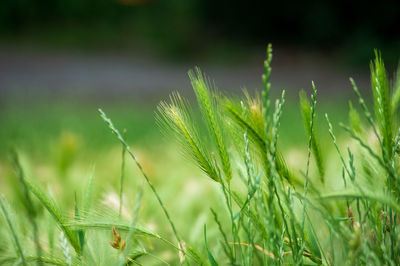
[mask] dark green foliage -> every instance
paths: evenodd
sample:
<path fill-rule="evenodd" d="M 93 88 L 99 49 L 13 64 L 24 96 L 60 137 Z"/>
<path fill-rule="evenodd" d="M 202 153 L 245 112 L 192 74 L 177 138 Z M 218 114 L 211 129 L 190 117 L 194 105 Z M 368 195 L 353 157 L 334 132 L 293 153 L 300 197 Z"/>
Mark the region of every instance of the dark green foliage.
<path fill-rule="evenodd" d="M 276 108 L 272 109 L 269 98 L 272 50 L 269 45 L 264 66 L 262 99 L 257 95 L 253 98 L 245 91 L 246 99 L 241 101 L 222 96 L 213 98 L 209 86 L 203 79 L 198 69 L 198 80 L 191 74 L 192 82 L 202 111 L 212 136 L 216 139 L 216 149 L 220 155 L 220 162 L 209 157 L 211 161 L 216 162 L 216 169 L 225 168 L 221 155 L 227 148 L 220 149 L 219 143 L 233 143 L 240 158 L 231 156 L 229 160 L 245 166 L 247 176 L 237 173 L 247 185 L 247 194 L 245 199 L 238 193 L 225 186 L 224 182 L 220 183 L 230 214 L 233 207 L 231 200 L 235 202 L 239 211 L 231 217 L 232 236 L 227 235 L 214 212 L 214 216 L 224 242 L 231 242 L 238 247 L 232 249 L 224 243 L 222 247 L 231 264 L 251 265 L 253 260 L 257 258 L 257 249 L 264 253 L 262 261 L 268 264 L 306 264 L 312 262 L 316 264 L 329 264 L 340 261 L 365 262 L 371 256 L 381 263 L 397 261 L 396 251 L 399 247 L 395 233 L 398 229 L 395 220 L 400 210 L 397 206 L 398 189 L 397 162 L 394 153 L 398 148 L 400 137 L 393 141 L 393 115 L 398 100 L 393 100 L 383 63 L 378 52 L 374 62 L 371 66 L 371 78 L 374 95 L 375 119 L 371 115 L 353 80 L 351 80 L 362 109 L 382 151 L 378 153 L 373 147 L 362 138 L 366 135 L 360 116 L 350 102 L 349 116 L 351 127 L 341 125 L 359 145 L 363 164 L 378 164 L 377 174 L 383 179 L 388 178 L 385 187 L 380 183 L 381 192 L 364 185 L 364 178 L 358 170 L 358 156 L 348 147 L 347 156 L 343 155 L 328 118 L 329 131 L 340 159 L 345 191 L 326 193 L 323 189 L 312 182 L 310 167 L 310 158 L 313 153 L 321 182 L 325 183 L 325 154 L 320 147 L 320 141 L 315 129 L 316 90 L 314 85 L 310 103 L 304 92 L 300 93 L 300 106 L 308 139 L 306 167 L 303 180 L 292 175 L 285 164 L 284 156 L 278 150 L 277 143 L 284 96 L 274 104 Z M 232 139 L 223 141 L 214 136 L 222 136 L 219 128 L 231 128 Z M 313 221 L 316 219 L 327 226 L 323 230 L 329 233 L 329 241 L 321 237 L 319 225 Z M 175 104 L 167 105 L 163 104 L 162 109 L 164 116 L 180 107 Z M 384 242 L 370 242 L 365 234 L 377 234 L 385 231 L 378 241 Z M 332 207 L 346 210 L 346 218 L 335 217 Z M 188 108 L 184 109 L 187 124 L 195 124 Z M 209 147 L 204 139 L 198 138 L 196 146 Z M 378 187 L 379 181 L 366 177 L 365 181 Z M 379 220 L 374 212 L 385 212 L 385 219 Z M 263 180 L 259 183 L 255 170 L 262 171 Z M 172 127 L 180 126 L 175 120 L 165 119 L 166 123 L 176 123 Z M 207 248 L 207 253 L 212 264 L 216 261 Z M 298 208 L 302 209 L 302 219 L 297 217 Z M 222 180 L 220 171 L 215 171 L 218 180 Z M 331 199 L 344 200 L 333 205 Z M 213 117 L 228 117 L 217 122 Z M 335 251 L 335 245 L 341 245 L 340 251 Z M 302 184 L 303 190 L 299 189 L 295 184 Z M 198 158 L 199 168 L 204 168 Z M 390 257 L 382 256 L 383 252 Z M 209 88 L 201 92 L 201 88 Z M 237 176 L 233 173 L 233 181 Z M 299 200 L 294 200 L 292 194 Z"/>

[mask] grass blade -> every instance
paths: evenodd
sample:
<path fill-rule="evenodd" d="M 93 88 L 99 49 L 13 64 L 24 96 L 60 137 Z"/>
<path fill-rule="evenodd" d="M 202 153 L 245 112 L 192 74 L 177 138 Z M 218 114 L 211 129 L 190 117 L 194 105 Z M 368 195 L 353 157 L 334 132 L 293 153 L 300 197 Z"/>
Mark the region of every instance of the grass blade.
<path fill-rule="evenodd" d="M 26 179 L 24 181 L 29 189 L 29 191 L 33 193 L 52 216 L 57 224 L 64 233 L 67 239 L 78 255 L 81 254 L 81 246 L 75 233 L 65 226 L 66 220 L 62 214 L 58 207 L 52 199 L 48 196 L 39 188 L 30 181 Z"/>
<path fill-rule="evenodd" d="M 23 191 L 24 199 L 24 203 L 25 203 L 27 208 L 29 221 L 32 227 L 33 231 L 33 236 L 36 247 L 36 254 L 39 259 L 37 263 L 40 265 L 42 265 L 41 261 L 40 261 L 42 250 L 39 240 L 39 236 L 37 223 L 35 218 L 36 214 L 35 207 L 33 204 L 31 197 L 29 193 L 29 187 L 26 181 L 23 169 L 20 162 L 17 152 L 14 149 L 12 152 L 12 157 L 14 165 L 15 170 L 20 184 L 21 184 Z"/>
<path fill-rule="evenodd" d="M 110 230 L 113 226 L 119 231 L 123 231 L 128 232 L 132 229 L 136 235 L 156 238 L 161 240 L 161 236 L 148 230 L 147 229 L 135 226 L 136 227 L 132 227 L 129 225 L 124 223 L 120 223 L 96 221 L 84 221 L 82 220 L 78 222 L 75 221 L 71 223 L 65 223 L 65 227 L 69 228 L 71 230 Z"/>
<path fill-rule="evenodd" d="M 21 263 L 26 266 L 26 263 L 22 248 L 16 231 L 14 227 L 14 220 L 13 222 L 11 211 L 9 206 L 4 196 L 1 193 L 0 198 L 0 203 L 3 214 L 6 220 L 10 230 L 10 233 L 14 241 L 17 253 L 20 255 Z"/>
<path fill-rule="evenodd" d="M 112 122 L 100 108 L 99 110 L 98 110 L 102 118 L 108 125 L 112 131 L 117 137 L 118 139 L 123 145 L 128 153 L 134 161 L 137 166 L 145 179 L 147 183 L 150 187 L 153 193 L 157 199 L 169 223 L 177 241 L 179 243 L 181 242 L 180 237 L 179 237 L 175 226 L 173 222 L 170 217 L 170 216 L 159 195 L 154 186 L 145 172 L 142 166 L 139 162 L 138 160 L 131 150 L 129 146 L 126 142 L 125 140 L 119 132 L 114 126 Z"/>
<path fill-rule="evenodd" d="M 212 254 L 209 250 L 207 242 L 207 236 L 206 229 L 206 225 L 204 225 L 204 236 L 205 246 L 207 254 L 208 259 L 211 265 L 214 266 L 218 266 L 218 264 Z"/>
<path fill-rule="evenodd" d="M 311 120 L 316 118 L 312 118 L 312 107 L 304 91 L 300 91 L 300 102 L 301 110 L 306 131 L 308 137 L 309 139 L 312 134 L 311 141 L 311 147 L 319 173 L 321 180 L 322 183 L 325 183 L 324 176 L 325 176 L 324 161 L 323 154 L 321 151 L 319 143 L 320 143 L 319 139 L 317 137 L 315 126 L 311 129 Z"/>

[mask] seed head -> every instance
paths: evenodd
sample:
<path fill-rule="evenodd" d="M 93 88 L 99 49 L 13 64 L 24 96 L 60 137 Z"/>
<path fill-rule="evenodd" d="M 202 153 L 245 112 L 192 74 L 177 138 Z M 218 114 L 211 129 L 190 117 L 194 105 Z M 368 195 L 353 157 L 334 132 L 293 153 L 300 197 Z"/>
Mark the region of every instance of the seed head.
<path fill-rule="evenodd" d="M 121 237 L 119 233 L 117 231 L 113 225 L 112 229 L 113 237 L 113 241 L 108 243 L 115 249 L 117 249 L 121 251 L 123 251 L 126 245 L 126 243 L 123 239 L 121 242 Z"/>

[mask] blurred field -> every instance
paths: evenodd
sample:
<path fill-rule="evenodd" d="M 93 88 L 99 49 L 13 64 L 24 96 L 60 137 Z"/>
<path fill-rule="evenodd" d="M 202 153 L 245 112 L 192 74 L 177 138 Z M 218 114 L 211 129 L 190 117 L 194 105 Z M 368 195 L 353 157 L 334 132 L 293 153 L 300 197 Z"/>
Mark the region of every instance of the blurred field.
<path fill-rule="evenodd" d="M 75 191 L 79 191 L 81 182 L 87 178 L 93 167 L 97 187 L 101 188 L 98 192 L 98 204 L 109 193 L 118 194 L 121 158 L 121 147 L 99 116 L 96 108 L 100 107 L 107 112 L 119 129 L 126 129 L 128 142 L 136 153 L 160 191 L 168 206 L 174 206 L 172 211 L 184 216 L 182 224 L 194 224 L 185 219 L 198 219 L 191 215 L 184 215 L 187 211 L 199 214 L 204 212 L 215 203 L 214 184 L 205 177 L 192 161 L 182 155 L 179 146 L 171 135 L 158 125 L 155 118 L 156 105 L 147 105 L 142 103 L 126 102 L 111 103 L 77 102 L 72 103 L 68 100 L 44 100 L 32 102 L 14 100 L 2 105 L 0 120 L 2 127 L 0 134 L 0 158 L 1 192 L 11 197 L 10 184 L 15 183 L 15 175 L 12 169 L 10 158 L 10 149 L 16 148 L 21 154 L 29 176 L 57 191 L 57 200 L 72 209 L 73 203 L 70 199 Z M 305 152 L 307 142 L 298 101 L 291 99 L 284 108 L 279 144 L 285 153 L 293 153 L 296 164 L 301 165 L 305 158 L 297 161 L 296 154 Z M 318 115 L 321 136 L 329 137 L 323 118 L 323 113 L 335 111 L 332 121 L 347 121 L 347 103 L 327 101 L 319 106 Z M 138 187 L 143 181 L 132 161 L 128 159 L 127 190 L 127 197 L 131 198 L 137 191 Z M 154 209 L 143 207 L 142 211 L 150 213 L 142 219 L 148 223 Z M 145 194 L 146 200 L 152 201 L 152 196 Z M 154 223 L 159 223 L 158 219 L 154 219 Z M 160 211 L 154 211 L 158 216 Z M 209 203 L 205 204 L 205 197 Z M 293 99 L 298 97 L 292 94 Z"/>

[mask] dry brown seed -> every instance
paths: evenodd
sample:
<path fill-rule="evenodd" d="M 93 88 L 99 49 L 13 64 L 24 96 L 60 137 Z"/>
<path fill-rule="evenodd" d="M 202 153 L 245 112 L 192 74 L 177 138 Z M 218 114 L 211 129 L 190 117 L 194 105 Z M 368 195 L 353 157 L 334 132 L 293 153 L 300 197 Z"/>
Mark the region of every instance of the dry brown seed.
<path fill-rule="evenodd" d="M 349 220 L 347 221 L 348 225 L 349 226 L 350 226 L 354 228 L 354 215 L 352 210 L 350 207 L 346 209 L 347 218 L 348 216 Z"/>
<path fill-rule="evenodd" d="M 117 243 L 113 242 L 109 242 L 110 245 L 115 249 L 119 249 L 119 247 Z"/>
<path fill-rule="evenodd" d="M 124 249 L 126 244 L 125 241 L 122 241 L 121 243 L 121 237 L 119 233 L 117 231 L 113 225 L 112 229 L 113 237 L 113 242 L 110 242 L 110 245 L 115 249 L 120 249 L 122 252 Z"/>
<path fill-rule="evenodd" d="M 120 250 L 123 251 L 124 251 L 124 250 L 126 246 L 126 242 L 123 240 L 122 239 Z"/>
<path fill-rule="evenodd" d="M 382 209 L 380 212 L 380 215 L 383 220 L 385 217 L 385 213 Z"/>

